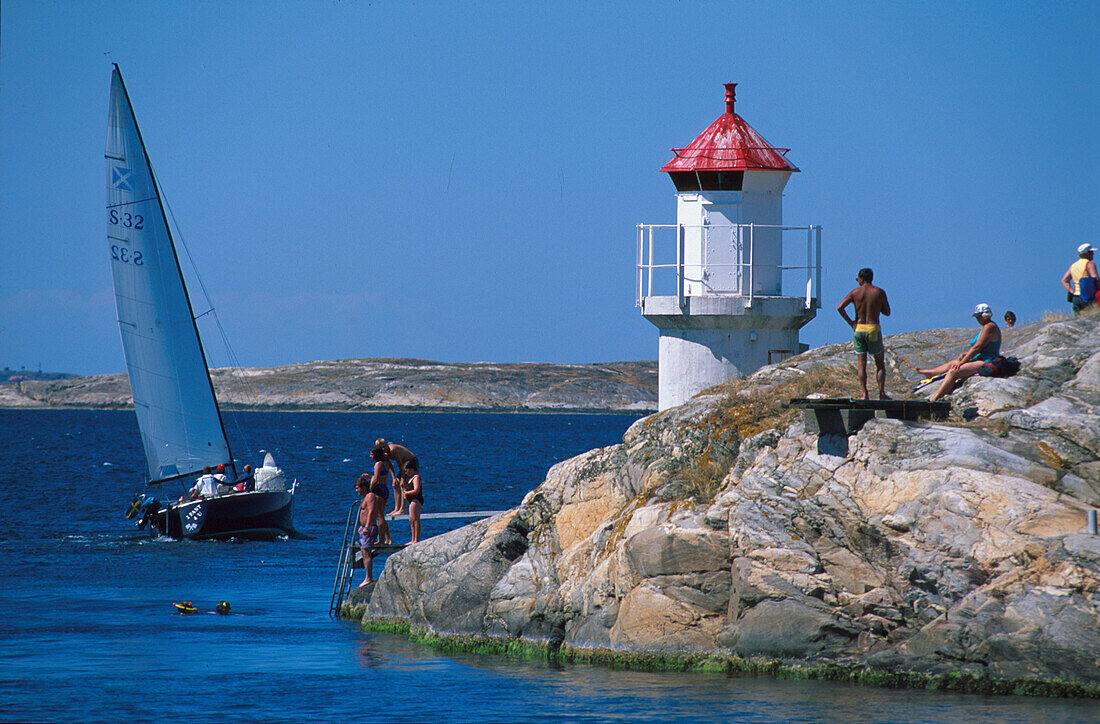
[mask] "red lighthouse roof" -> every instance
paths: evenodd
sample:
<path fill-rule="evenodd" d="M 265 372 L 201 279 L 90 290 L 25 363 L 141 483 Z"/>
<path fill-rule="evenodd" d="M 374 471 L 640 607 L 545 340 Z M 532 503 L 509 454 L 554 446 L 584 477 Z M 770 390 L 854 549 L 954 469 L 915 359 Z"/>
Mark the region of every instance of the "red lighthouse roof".
<path fill-rule="evenodd" d="M 734 112 L 735 91 L 736 83 L 726 83 L 726 112 L 717 119 L 685 148 L 672 150 L 677 156 L 661 168 L 661 172 L 740 171 L 761 169 L 795 171 L 799 170 L 783 156 L 790 149 L 776 149 Z"/>

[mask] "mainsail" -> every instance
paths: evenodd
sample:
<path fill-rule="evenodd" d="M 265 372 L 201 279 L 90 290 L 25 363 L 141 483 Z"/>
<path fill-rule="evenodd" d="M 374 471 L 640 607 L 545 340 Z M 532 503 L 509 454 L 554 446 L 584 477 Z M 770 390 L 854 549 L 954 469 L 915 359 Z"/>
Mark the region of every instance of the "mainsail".
<path fill-rule="evenodd" d="M 232 460 L 176 252 L 145 149 L 118 66 L 113 70 L 106 151 L 106 200 L 107 234 L 116 298 L 118 318 L 138 422 L 151 481 L 193 473 L 206 465 L 231 464 Z"/>

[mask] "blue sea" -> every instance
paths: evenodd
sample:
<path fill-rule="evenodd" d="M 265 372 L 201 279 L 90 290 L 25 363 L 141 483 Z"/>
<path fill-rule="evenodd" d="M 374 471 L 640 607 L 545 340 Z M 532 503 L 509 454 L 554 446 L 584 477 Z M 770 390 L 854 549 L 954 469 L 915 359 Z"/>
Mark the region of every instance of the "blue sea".
<path fill-rule="evenodd" d="M 177 542 L 140 532 L 122 514 L 132 494 L 142 488 L 142 453 L 133 413 L 120 411 L 0 411 L 0 719 L 8 721 L 93 722 L 137 721 L 196 722 L 313 721 L 414 722 L 608 721 L 617 722 L 1097 722 L 1097 702 L 883 690 L 824 682 L 784 681 L 699 674 L 642 673 L 496 657 L 444 655 L 396 636 L 362 633 L 356 624 L 328 617 L 339 546 L 357 475 L 368 468 L 367 451 L 377 436 L 400 442 L 419 455 L 425 480 L 426 512 L 502 509 L 516 505 L 553 463 L 589 449 L 616 443 L 635 417 L 620 415 L 227 413 L 227 428 L 238 460 L 258 462 L 266 449 L 299 484 L 294 523 L 308 538 L 265 542 Z M 424 520 L 424 535 L 441 534 L 463 520 Z M 205 614 L 176 616 L 173 602 L 190 599 Z M 392 524 L 397 542 L 408 539 L 407 521 Z M 231 616 L 211 613 L 219 599 L 232 603 Z"/>

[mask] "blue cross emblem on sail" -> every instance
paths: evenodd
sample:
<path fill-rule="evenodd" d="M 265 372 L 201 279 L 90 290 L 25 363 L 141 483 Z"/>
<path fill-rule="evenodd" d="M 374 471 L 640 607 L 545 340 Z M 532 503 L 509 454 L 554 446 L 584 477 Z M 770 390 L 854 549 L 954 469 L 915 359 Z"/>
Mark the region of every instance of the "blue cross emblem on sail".
<path fill-rule="evenodd" d="M 112 186 L 118 190 L 133 192 L 134 190 L 131 180 L 133 174 L 132 170 L 122 167 L 115 166 L 112 171 Z"/>

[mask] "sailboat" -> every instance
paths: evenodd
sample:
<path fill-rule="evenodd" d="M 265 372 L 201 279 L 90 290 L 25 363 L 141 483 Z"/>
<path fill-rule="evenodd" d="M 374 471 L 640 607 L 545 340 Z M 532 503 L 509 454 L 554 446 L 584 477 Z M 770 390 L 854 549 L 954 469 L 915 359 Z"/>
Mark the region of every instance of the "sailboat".
<path fill-rule="evenodd" d="M 107 236 L 119 324 L 146 464 L 146 487 L 178 480 L 188 488 L 205 471 L 219 470 L 215 485 L 205 485 L 206 491 L 163 502 L 147 491 L 133 496 L 126 516 L 168 537 L 192 539 L 226 538 L 267 539 L 294 534 L 292 511 L 297 480 L 289 485 L 269 452 L 255 474 L 239 484 L 237 463 L 231 452 L 188 293 L 160 193 L 120 70 L 115 64 L 112 76 L 108 130 L 105 154 Z"/>

